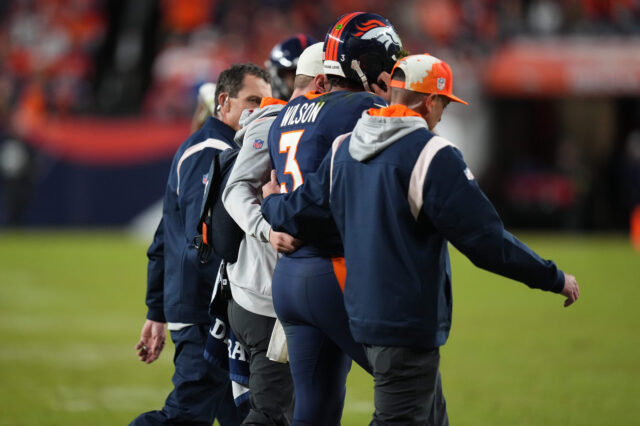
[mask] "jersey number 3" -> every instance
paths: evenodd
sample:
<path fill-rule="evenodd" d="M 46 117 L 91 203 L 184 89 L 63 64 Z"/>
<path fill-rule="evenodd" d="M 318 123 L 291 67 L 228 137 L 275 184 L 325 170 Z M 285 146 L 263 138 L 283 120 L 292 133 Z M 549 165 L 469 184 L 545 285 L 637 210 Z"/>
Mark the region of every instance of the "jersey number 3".
<path fill-rule="evenodd" d="M 279 143 L 279 153 L 287 153 L 287 157 L 285 163 L 284 174 L 290 174 L 293 181 L 293 186 L 292 190 L 294 190 L 303 184 L 303 177 L 296 159 L 296 154 L 299 142 L 304 132 L 304 129 L 302 130 L 291 131 L 282 133 Z M 281 192 L 284 193 L 289 192 L 286 187 L 284 181 L 281 185 Z"/>

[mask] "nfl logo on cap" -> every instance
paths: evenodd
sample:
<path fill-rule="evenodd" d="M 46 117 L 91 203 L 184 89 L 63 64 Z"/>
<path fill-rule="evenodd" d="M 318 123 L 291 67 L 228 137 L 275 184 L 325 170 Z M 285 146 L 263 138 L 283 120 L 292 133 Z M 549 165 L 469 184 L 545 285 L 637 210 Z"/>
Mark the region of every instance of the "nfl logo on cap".
<path fill-rule="evenodd" d="M 421 54 L 407 56 L 401 61 L 396 62 L 392 71 L 392 78 L 397 69 L 403 70 L 405 77 L 405 81 L 393 80 L 389 83 L 391 87 L 399 88 L 416 92 L 429 94 L 436 93 L 448 97 L 450 101 L 458 102 L 467 105 L 467 102 L 452 94 L 453 77 L 449 65 L 439 59 L 427 54 Z"/>

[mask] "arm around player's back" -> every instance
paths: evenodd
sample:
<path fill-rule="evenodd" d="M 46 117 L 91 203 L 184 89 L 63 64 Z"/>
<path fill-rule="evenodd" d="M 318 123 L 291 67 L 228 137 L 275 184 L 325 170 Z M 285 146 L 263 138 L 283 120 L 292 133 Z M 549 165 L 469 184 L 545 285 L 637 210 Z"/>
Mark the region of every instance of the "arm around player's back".
<path fill-rule="evenodd" d="M 286 232 L 278 232 L 269 227 L 269 242 L 278 252 L 285 253 L 290 253 L 296 250 L 302 243 L 302 241 L 297 239 Z M 263 199 L 273 194 L 280 194 L 280 186 L 277 180 L 277 174 L 276 170 L 271 170 L 270 176 L 270 180 L 263 185 L 262 189 Z"/>
<path fill-rule="evenodd" d="M 243 143 L 222 195 L 222 200 L 229 214 L 244 232 L 262 242 L 269 242 L 276 251 L 286 253 L 293 251 L 299 247 L 300 242 L 288 234 L 273 231 L 270 225 L 263 217 L 260 208 L 260 193 L 262 185 L 269 176 L 270 168 L 270 159 L 267 138 L 269 129 L 273 121 L 273 117 L 265 117 L 256 120 L 249 124 L 243 137 Z"/>
<path fill-rule="evenodd" d="M 433 158 L 424 182 L 422 210 L 441 233 L 459 250 L 477 266 L 490 271 L 524 283 L 531 287 L 563 294 L 568 298 L 566 306 L 576 300 L 579 294 L 575 278 L 560 271 L 553 261 L 543 259 L 526 245 L 506 230 L 496 210 L 481 190 L 465 163 L 460 152 L 452 146 L 441 148 Z"/>
<path fill-rule="evenodd" d="M 331 151 L 329 151 L 316 171 L 307 175 L 305 182 L 292 193 L 282 194 L 276 194 L 277 182 L 273 173 L 271 183 L 264 186 L 272 188 L 267 191 L 262 190 L 265 197 L 262 206 L 262 212 L 264 216 L 271 225 L 274 230 L 286 232 L 294 236 L 307 240 L 317 234 L 319 230 L 317 227 L 319 222 L 324 221 L 330 217 L 329 198 Z"/>

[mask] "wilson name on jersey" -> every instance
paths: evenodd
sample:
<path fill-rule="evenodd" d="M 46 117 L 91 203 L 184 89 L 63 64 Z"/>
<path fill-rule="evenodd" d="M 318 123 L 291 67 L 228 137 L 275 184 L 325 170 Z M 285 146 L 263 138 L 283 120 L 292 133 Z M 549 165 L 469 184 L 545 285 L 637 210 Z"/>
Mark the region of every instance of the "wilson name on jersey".
<path fill-rule="evenodd" d="M 315 171 L 337 136 L 351 131 L 364 111 L 370 108 L 385 106 L 386 102 L 381 98 L 368 92 L 337 91 L 323 94 L 310 92 L 291 101 L 280 111 L 269 132 L 269 146 L 273 169 L 276 169 L 282 192 L 290 192 L 302 185 L 307 174 Z"/>

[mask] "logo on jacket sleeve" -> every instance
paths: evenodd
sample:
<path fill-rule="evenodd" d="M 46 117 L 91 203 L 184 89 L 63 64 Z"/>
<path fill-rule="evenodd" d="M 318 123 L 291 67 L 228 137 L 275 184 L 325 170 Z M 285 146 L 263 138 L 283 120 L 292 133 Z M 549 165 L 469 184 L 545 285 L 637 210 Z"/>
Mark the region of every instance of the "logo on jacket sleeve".
<path fill-rule="evenodd" d="M 202 183 L 206 186 L 208 183 L 208 173 L 206 174 L 204 174 L 202 178 Z"/>
<path fill-rule="evenodd" d="M 261 139 L 256 139 L 253 143 L 254 150 L 255 149 L 261 149 L 263 147 L 264 141 Z"/>

